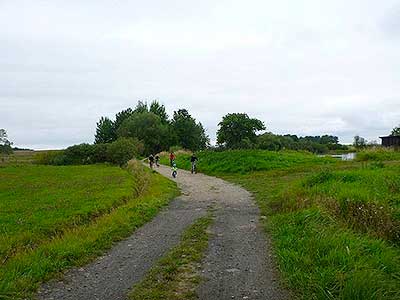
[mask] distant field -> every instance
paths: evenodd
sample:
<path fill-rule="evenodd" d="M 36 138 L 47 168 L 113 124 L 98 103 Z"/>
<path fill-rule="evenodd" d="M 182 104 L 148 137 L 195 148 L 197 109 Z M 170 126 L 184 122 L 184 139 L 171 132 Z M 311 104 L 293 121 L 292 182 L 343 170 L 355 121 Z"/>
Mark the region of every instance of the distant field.
<path fill-rule="evenodd" d="M 33 163 L 35 154 L 41 152 L 39 151 L 19 150 L 15 151 L 11 154 L 0 158 L 0 166 L 5 165 L 14 164 L 29 164 Z"/>
<path fill-rule="evenodd" d="M 28 164 L 24 165 L 0 167 L 0 222 L 1 226 L 0 243 L 0 299 L 17 299 L 26 297 L 37 288 L 39 282 L 48 278 L 68 267 L 84 263 L 110 246 L 113 241 L 121 239 L 154 216 L 158 210 L 177 194 L 177 189 L 175 184 L 143 168 L 139 162 L 130 166 L 130 172 L 121 168 L 102 165 L 72 166 L 42 166 Z"/>
<path fill-rule="evenodd" d="M 267 216 L 263 221 L 266 231 L 272 237 L 273 245 L 283 279 L 297 297 L 303 299 L 400 299 L 400 159 L 399 152 L 389 150 L 363 151 L 361 157 L 362 162 L 347 162 L 327 160 L 321 160 L 310 154 L 287 152 L 249 151 L 199 152 L 199 170 L 209 174 L 217 175 L 227 180 L 240 184 L 253 193 L 263 215 Z M 178 167 L 189 169 L 188 155 L 179 154 L 177 159 Z"/>

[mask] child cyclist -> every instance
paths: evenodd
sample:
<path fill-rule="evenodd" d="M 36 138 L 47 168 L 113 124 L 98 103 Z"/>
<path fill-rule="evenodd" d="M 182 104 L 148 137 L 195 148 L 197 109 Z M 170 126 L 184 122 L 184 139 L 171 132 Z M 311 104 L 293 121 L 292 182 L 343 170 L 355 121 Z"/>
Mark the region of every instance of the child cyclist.
<path fill-rule="evenodd" d="M 178 169 L 175 163 L 173 163 L 172 166 L 172 174 L 173 178 L 176 178 L 177 176 L 177 171 Z"/>

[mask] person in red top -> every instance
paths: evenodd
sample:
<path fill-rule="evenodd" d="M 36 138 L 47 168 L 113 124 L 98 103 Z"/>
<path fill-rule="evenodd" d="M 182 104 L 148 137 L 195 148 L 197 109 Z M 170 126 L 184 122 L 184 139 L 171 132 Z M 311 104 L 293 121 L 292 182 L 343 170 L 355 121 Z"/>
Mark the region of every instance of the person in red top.
<path fill-rule="evenodd" d="M 172 152 L 171 152 L 169 157 L 170 161 L 170 166 L 172 167 L 174 162 L 176 158 L 175 154 Z"/>

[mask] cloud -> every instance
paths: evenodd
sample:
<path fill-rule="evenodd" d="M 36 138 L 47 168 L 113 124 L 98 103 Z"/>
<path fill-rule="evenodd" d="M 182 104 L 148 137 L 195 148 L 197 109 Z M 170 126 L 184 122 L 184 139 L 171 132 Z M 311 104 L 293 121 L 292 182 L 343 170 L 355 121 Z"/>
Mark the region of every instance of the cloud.
<path fill-rule="evenodd" d="M 188 108 L 191 114 L 205 126 L 214 141 L 218 123 L 224 114 L 232 112 L 246 112 L 265 121 L 269 130 L 279 133 L 292 133 L 303 135 L 328 133 L 338 135 L 343 142 L 351 142 L 354 135 L 359 134 L 371 140 L 390 132 L 391 128 L 399 123 L 400 116 L 399 55 L 400 45 L 397 41 L 399 12 L 397 1 L 388 0 L 383 3 L 370 0 L 334 1 L 247 1 L 146 1 L 15 1 L 0 1 L 0 127 L 8 130 L 10 137 L 17 145 L 40 148 L 58 148 L 81 142 L 92 142 L 96 121 L 102 116 L 113 117 L 119 110 L 135 106 L 137 101 L 158 99 L 165 104 L 170 114 L 178 108 Z"/>

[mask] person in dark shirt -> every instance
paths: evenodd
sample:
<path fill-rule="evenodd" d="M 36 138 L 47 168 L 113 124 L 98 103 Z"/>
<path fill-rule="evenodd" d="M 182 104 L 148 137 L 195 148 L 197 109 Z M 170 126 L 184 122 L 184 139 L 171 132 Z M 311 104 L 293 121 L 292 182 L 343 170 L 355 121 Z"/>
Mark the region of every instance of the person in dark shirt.
<path fill-rule="evenodd" d="M 150 168 L 153 168 L 154 161 L 154 157 L 151 153 L 148 159 L 149 161 Z"/>
<path fill-rule="evenodd" d="M 155 163 L 158 168 L 159 166 L 159 162 L 160 158 L 158 154 L 156 154 L 155 159 Z"/>
<path fill-rule="evenodd" d="M 196 153 L 193 153 L 190 159 L 191 163 L 191 171 L 192 175 L 193 173 L 197 173 L 196 166 L 198 159 L 195 154 Z"/>

